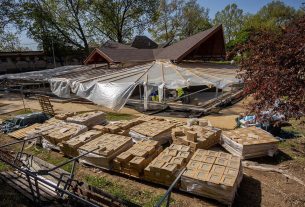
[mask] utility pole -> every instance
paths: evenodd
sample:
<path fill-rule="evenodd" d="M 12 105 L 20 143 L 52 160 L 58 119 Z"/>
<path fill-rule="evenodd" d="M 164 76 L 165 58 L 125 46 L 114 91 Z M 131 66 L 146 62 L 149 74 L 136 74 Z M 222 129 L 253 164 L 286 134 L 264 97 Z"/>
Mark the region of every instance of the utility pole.
<path fill-rule="evenodd" d="M 53 58 L 54 68 L 56 68 L 56 62 L 54 49 L 53 38 L 51 39 L 52 43 L 52 48 Z"/>

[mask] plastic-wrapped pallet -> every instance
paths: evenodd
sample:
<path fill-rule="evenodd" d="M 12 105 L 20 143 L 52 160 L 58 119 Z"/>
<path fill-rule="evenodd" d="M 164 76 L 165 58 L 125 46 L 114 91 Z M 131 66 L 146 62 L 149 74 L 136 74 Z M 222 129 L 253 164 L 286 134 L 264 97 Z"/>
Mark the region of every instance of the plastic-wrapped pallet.
<path fill-rule="evenodd" d="M 158 155 L 145 169 L 144 172 L 144 178 L 150 181 L 166 185 L 171 185 L 174 180 L 181 170 L 186 165 L 189 160 L 191 156 L 190 146 L 172 144 Z"/>
<path fill-rule="evenodd" d="M 260 128 L 254 127 L 247 128 L 242 128 L 234 130 L 228 131 L 224 131 L 221 136 L 221 145 L 228 151 L 232 154 L 239 156 L 244 159 L 246 159 L 264 156 L 273 156 L 276 152 L 278 148 L 277 144 L 279 141 L 272 135 L 264 130 Z"/>
<path fill-rule="evenodd" d="M 60 149 L 66 156 L 73 157 L 78 156 L 79 154 L 77 150 L 79 147 L 91 141 L 99 136 L 103 134 L 103 132 L 101 131 L 94 130 L 90 130 L 88 131 L 83 133 L 68 140 L 61 143 L 60 148 Z"/>
<path fill-rule="evenodd" d="M 162 151 L 162 147 L 157 143 L 159 142 L 152 140 L 144 140 L 135 144 L 128 150 L 122 153 L 115 158 L 113 166 L 113 169 L 119 172 L 137 177 L 143 176 L 144 168 Z"/>
<path fill-rule="evenodd" d="M 230 205 L 233 203 L 236 192 L 239 185 L 242 179 L 243 174 L 242 171 L 242 167 L 240 158 L 227 153 L 200 149 L 196 151 L 187 165 L 187 169 L 183 174 L 181 178 L 181 190 L 182 190 L 198 195 L 214 199 L 225 204 Z"/>
<path fill-rule="evenodd" d="M 91 111 L 93 112 L 88 112 L 80 114 L 74 115 L 76 116 L 69 117 L 65 120 L 68 122 L 80 124 L 84 125 L 88 127 L 91 127 L 95 125 L 105 123 L 106 121 L 105 117 L 105 113 L 103 112 L 97 112 Z"/>
<path fill-rule="evenodd" d="M 115 157 L 119 154 L 127 150 L 132 147 L 133 143 L 131 138 L 126 136 L 106 133 L 96 138 L 80 147 L 79 147 L 78 151 L 81 155 L 87 152 L 96 149 L 97 147 L 99 148 L 95 151 L 86 155 L 86 156 L 81 157 L 80 161 L 84 163 L 98 167 L 109 169 L 112 167 L 112 162 Z"/>
<path fill-rule="evenodd" d="M 135 126 L 131 128 L 129 134 L 135 141 L 139 141 L 145 139 L 153 140 L 157 141 L 161 144 L 163 144 L 171 140 L 171 129 L 176 125 L 172 123 L 167 121 L 158 121 L 154 120 L 152 121 L 148 121 L 141 124 Z"/>
<path fill-rule="evenodd" d="M 190 146 L 192 151 L 194 152 L 198 149 L 208 149 L 214 145 L 218 144 L 220 140 L 221 130 L 213 127 L 205 126 L 204 127 L 196 125 L 192 125 L 194 126 L 185 126 L 174 128 L 172 131 L 172 137 L 173 143 L 177 144 L 181 144 L 185 145 Z"/>

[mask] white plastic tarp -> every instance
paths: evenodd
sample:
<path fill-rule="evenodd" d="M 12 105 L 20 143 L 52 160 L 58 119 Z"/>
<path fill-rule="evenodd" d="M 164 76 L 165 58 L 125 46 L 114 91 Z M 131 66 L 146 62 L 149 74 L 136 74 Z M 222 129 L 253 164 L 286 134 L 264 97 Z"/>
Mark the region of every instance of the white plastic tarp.
<path fill-rule="evenodd" d="M 147 91 L 145 94 L 144 101 L 150 95 L 152 87 L 158 87 L 160 92 L 164 87 L 170 89 L 185 88 L 183 87 L 205 85 L 214 86 L 222 89 L 232 84 L 240 83 L 240 80 L 235 78 L 236 74 L 236 70 L 224 69 L 222 70 L 210 68 L 193 68 L 181 67 L 168 62 L 157 61 L 152 63 L 123 70 L 113 73 L 108 74 L 104 76 L 92 78 L 83 81 L 82 78 L 73 79 L 59 78 L 53 78 L 49 79 L 52 92 L 60 97 L 70 97 L 70 93 L 73 93 L 80 97 L 87 99 L 97 104 L 116 110 L 120 110 L 126 103 L 137 85 L 145 83 L 147 86 Z"/>

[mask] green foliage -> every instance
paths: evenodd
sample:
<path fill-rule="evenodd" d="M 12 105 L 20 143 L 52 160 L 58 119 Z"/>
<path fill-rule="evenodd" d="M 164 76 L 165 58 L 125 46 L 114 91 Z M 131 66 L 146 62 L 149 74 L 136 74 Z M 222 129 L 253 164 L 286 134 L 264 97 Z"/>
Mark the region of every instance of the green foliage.
<path fill-rule="evenodd" d="M 187 0 L 189 1 L 181 0 L 170 0 L 172 1 L 161 0 L 156 20 L 152 26 L 149 31 L 154 39 L 158 42 L 165 42 L 169 41 L 173 39 L 182 39 L 207 29 L 211 27 L 210 21 L 208 16 L 209 10 L 199 5 L 196 0 Z"/>
<path fill-rule="evenodd" d="M 236 38 L 236 34 L 241 30 L 244 20 L 245 16 L 242 9 L 238 8 L 238 7 L 235 3 L 227 5 L 222 11 L 217 12 L 215 16 L 214 23 L 216 25 L 222 24 L 224 28 L 224 31 L 226 42 L 230 42 Z"/>
<path fill-rule="evenodd" d="M 4 163 L 0 161 L 0 172 L 3 171 L 5 171 L 9 169 L 9 166 Z"/>
<path fill-rule="evenodd" d="M 114 121 L 125 120 L 129 120 L 134 118 L 134 116 L 129 114 L 116 113 L 112 112 L 108 112 L 106 116 L 106 119 L 109 121 Z"/>
<path fill-rule="evenodd" d="M 144 1 L 140 0 L 94 0 L 90 10 L 92 13 L 92 25 L 89 25 L 93 28 L 96 28 L 100 34 L 113 41 L 120 42 L 120 43 L 129 41 L 133 37 L 134 33 L 143 33 L 147 27 L 155 17 L 159 2 L 156 0 L 148 0 Z"/>

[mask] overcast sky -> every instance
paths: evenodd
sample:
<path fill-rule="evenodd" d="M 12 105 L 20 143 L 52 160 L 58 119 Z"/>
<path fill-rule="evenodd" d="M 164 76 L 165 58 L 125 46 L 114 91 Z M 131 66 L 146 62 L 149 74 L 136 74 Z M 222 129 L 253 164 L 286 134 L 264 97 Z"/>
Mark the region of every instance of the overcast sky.
<path fill-rule="evenodd" d="M 221 10 L 227 5 L 232 3 L 236 3 L 240 8 L 244 10 L 245 13 L 255 13 L 263 6 L 272 1 L 273 0 L 220 0 L 197 0 L 201 6 L 211 9 L 210 10 L 210 18 L 213 19 L 216 13 L 216 12 Z M 32 49 L 32 50 L 36 50 L 37 44 L 33 40 L 28 38 L 25 32 L 23 32 L 20 36 L 20 41 L 22 46 L 28 47 Z M 302 2 L 305 2 L 305 0 L 286 0 L 282 2 L 284 2 L 287 4 L 296 8 L 298 8 L 301 6 Z"/>

